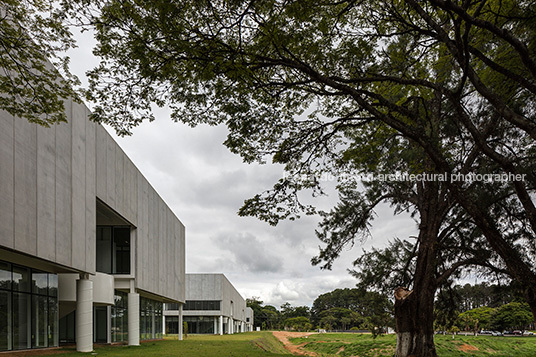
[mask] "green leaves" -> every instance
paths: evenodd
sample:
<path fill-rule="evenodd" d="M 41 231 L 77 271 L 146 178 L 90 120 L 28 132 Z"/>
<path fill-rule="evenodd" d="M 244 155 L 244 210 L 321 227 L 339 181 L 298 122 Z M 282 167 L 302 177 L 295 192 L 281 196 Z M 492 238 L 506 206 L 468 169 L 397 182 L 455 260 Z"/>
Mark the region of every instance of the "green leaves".
<path fill-rule="evenodd" d="M 74 86 L 78 84 L 78 79 L 68 71 L 68 58 L 63 56 L 65 50 L 75 46 L 74 41 L 67 25 L 64 14 L 57 9 L 55 2 L 31 1 L 10 1 L 4 3 L 0 12 L 0 82 L 0 109 L 4 110 L 14 116 L 23 118 L 32 122 L 47 126 L 66 120 L 64 98 L 78 98 Z"/>

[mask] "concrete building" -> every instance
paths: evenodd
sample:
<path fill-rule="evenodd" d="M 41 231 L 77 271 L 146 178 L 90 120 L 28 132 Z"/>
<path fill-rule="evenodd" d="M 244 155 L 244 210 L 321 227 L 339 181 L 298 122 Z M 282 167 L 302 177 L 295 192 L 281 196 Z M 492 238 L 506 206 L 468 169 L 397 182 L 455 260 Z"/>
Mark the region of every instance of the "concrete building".
<path fill-rule="evenodd" d="M 58 346 L 60 341 L 75 341 L 78 351 L 91 351 L 95 342 L 123 342 L 134 346 L 144 339 L 162 338 L 163 303 L 174 303 L 181 307 L 185 300 L 185 228 L 149 183 L 103 127 L 88 120 L 89 111 L 84 105 L 66 100 L 68 122 L 48 128 L 37 125 L 0 111 L 0 351 Z"/>
<path fill-rule="evenodd" d="M 165 322 L 164 333 L 172 334 L 177 332 L 182 323 L 181 314 L 188 325 L 188 333 L 213 334 L 228 334 L 253 331 L 253 310 L 246 306 L 245 300 L 223 274 L 186 274 L 186 302 L 183 307 L 176 304 L 166 304 L 164 312 Z"/>

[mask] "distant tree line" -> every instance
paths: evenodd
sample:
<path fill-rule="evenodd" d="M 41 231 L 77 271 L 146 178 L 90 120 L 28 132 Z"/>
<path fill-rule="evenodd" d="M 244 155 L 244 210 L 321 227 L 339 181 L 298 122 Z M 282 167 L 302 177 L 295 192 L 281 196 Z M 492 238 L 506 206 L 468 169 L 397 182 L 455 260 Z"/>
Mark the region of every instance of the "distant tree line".
<path fill-rule="evenodd" d="M 459 331 L 466 331 L 477 332 L 481 330 L 494 330 L 498 331 L 511 330 L 523 330 L 529 327 L 534 327 L 534 321 L 529 305 L 525 302 L 521 288 L 513 282 L 505 285 L 483 283 L 472 285 L 468 284 L 462 285 L 456 285 L 448 289 L 441 291 L 436 300 L 435 319 L 435 330 L 454 332 Z"/>
<path fill-rule="evenodd" d="M 247 300 L 247 305 L 254 310 L 254 326 L 266 330 L 275 330 L 284 329 L 300 331 L 315 329 L 338 330 L 369 330 L 375 335 L 385 333 L 388 327 L 394 327 L 393 302 L 386 294 L 358 288 L 347 288 L 334 290 L 318 296 L 311 306 L 293 306 L 287 302 L 281 305 L 279 309 L 271 305 L 265 305 L 256 296 Z M 482 330 L 523 330 L 528 327 L 534 327 L 534 323 L 529 305 L 525 302 L 521 288 L 514 282 L 507 285 L 484 283 L 475 284 L 455 285 L 440 291 L 436 298 L 434 318 L 435 330 L 452 332 L 463 331 L 476 332 Z"/>
<path fill-rule="evenodd" d="M 321 295 L 315 299 L 311 309 L 307 306 L 300 306 L 294 307 L 288 302 L 281 305 L 280 310 L 270 305 L 265 305 L 257 298 L 247 299 L 247 303 L 254 311 L 254 325 L 263 329 L 278 329 L 309 330 L 313 328 L 332 330 L 366 329 L 378 333 L 384 332 L 386 326 L 393 326 L 393 305 L 386 295 L 376 292 L 372 292 L 357 288 L 338 289 Z"/>

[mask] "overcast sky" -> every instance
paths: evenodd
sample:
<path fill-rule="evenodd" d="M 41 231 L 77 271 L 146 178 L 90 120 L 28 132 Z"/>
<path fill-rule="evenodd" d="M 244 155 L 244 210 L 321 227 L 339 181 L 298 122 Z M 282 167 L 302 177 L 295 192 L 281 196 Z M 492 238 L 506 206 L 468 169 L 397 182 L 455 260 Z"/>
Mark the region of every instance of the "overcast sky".
<path fill-rule="evenodd" d="M 371 246 L 383 247 L 387 241 L 395 237 L 406 238 L 416 234 L 415 222 L 407 216 L 393 216 L 391 208 L 385 205 L 379 208 L 371 231 L 373 238 L 362 243 L 358 242 L 337 260 L 331 271 L 324 271 L 310 265 L 310 259 L 317 254 L 320 242 L 314 234 L 318 221 L 318 217 L 307 217 L 291 222 L 283 222 L 275 228 L 252 217 L 239 217 L 236 213 L 245 199 L 270 188 L 283 174 L 282 168 L 275 165 L 254 165 L 242 163 L 240 157 L 229 152 L 223 144 L 228 130 L 224 127 L 199 126 L 195 128 L 170 121 L 167 109 L 162 109 L 157 114 L 157 121 L 139 126 L 131 137 L 119 138 L 108 128 L 126 153 L 167 203 L 186 227 L 186 273 L 224 273 L 244 298 L 257 297 L 265 303 L 278 307 L 287 301 L 294 306 L 310 305 L 318 295 L 339 288 L 354 287 L 356 282 L 346 271 L 352 267 L 352 261 Z M 77 35 L 79 48 L 70 52 L 72 71 L 86 84 L 85 71 L 99 63 L 91 54 L 92 43 L 91 34 Z M 333 194 L 316 202 L 326 209 L 336 203 L 337 197 Z"/>

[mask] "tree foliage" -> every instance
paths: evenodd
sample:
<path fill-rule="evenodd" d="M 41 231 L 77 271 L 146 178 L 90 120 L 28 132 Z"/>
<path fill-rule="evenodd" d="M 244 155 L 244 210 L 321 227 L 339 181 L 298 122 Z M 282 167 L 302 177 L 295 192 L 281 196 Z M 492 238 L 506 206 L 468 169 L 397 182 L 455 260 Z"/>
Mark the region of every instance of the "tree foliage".
<path fill-rule="evenodd" d="M 386 327 L 393 325 L 392 304 L 389 300 L 386 295 L 377 292 L 367 291 L 363 289 L 336 289 L 332 291 L 318 296 L 314 301 L 311 311 L 312 317 L 312 321 L 322 327 L 328 326 L 332 329 L 349 329 L 352 327 L 374 330 L 380 332 Z M 341 320 L 344 316 L 345 320 Z"/>
<path fill-rule="evenodd" d="M 462 325 L 465 330 L 471 330 L 476 333 L 481 329 L 490 329 L 492 320 L 494 313 L 494 309 L 486 306 L 482 306 L 477 308 L 466 311 L 460 314 L 458 318 Z"/>
<path fill-rule="evenodd" d="M 73 88 L 78 82 L 75 76 L 71 75 L 68 68 L 68 59 L 65 55 L 65 51 L 75 45 L 73 38 L 68 26 L 66 15 L 59 7 L 59 3 L 54 1 L 26 0 L 20 1 L 11 0 L 2 2 L 0 11 L 0 108 L 10 114 L 46 126 L 67 120 L 66 114 L 63 100 L 67 98 L 78 98 L 77 93 Z"/>
<path fill-rule="evenodd" d="M 510 329 L 515 329 L 524 330 L 528 324 L 534 321 L 530 308 L 526 303 L 515 302 L 511 302 L 496 309 L 495 313 L 492 319 L 492 324 L 494 328 L 499 330 Z"/>
<path fill-rule="evenodd" d="M 258 297 L 254 297 L 246 299 L 246 305 L 252 309 L 254 314 L 254 327 L 260 327 L 263 329 L 276 329 L 280 327 L 281 317 L 280 313 L 274 306 L 268 305 L 263 305 L 263 301 L 260 301 Z"/>
<path fill-rule="evenodd" d="M 351 2 L 291 1 L 235 2 L 165 2 L 99 1 L 91 8 L 85 0 L 71 6 L 95 27 L 98 44 L 95 53 L 102 57 L 101 65 L 91 72 L 91 98 L 97 102 L 95 119 L 112 124 L 123 135 L 144 119 L 152 120 L 151 105 L 170 105 L 173 119 L 195 125 L 201 123 L 226 124 L 230 132 L 225 145 L 249 162 L 271 160 L 284 165 L 289 174 L 268 191 L 247 201 L 240 214 L 254 215 L 273 224 L 282 219 L 315 212 L 314 208 L 300 201 L 298 191 L 305 189 L 322 194 L 319 174 L 327 171 L 340 175 L 339 163 L 349 145 L 366 146 L 363 140 L 370 124 L 380 123 L 420 147 L 433 164 L 430 170 L 453 177 L 459 174 L 487 172 L 491 168 L 493 173 L 526 174 L 527 180 L 503 183 L 505 204 L 479 204 L 486 196 L 469 189 L 467 182 L 448 180 L 448 187 L 454 198 L 468 213 L 506 265 L 510 273 L 530 290 L 536 277 L 529 259 L 515 247 L 503 224 L 536 226 L 536 209 L 529 196 L 534 188 L 534 101 L 535 97 L 534 24 L 535 13 L 530 1 L 484 1 L 448 2 L 436 0 L 418 2 L 411 0 L 382 4 L 370 1 Z M 346 217 L 358 223 L 345 227 L 339 220 L 340 233 L 325 238 L 333 242 L 341 238 L 343 243 L 361 233 L 367 218 L 346 210 Z M 497 221 L 493 210 L 497 207 L 510 214 L 505 222 Z M 414 157 L 414 163 L 422 162 L 421 155 Z M 522 243 L 529 247 L 535 246 L 529 240 Z"/>
<path fill-rule="evenodd" d="M 292 330 L 303 331 L 307 331 L 311 330 L 313 326 L 308 318 L 304 316 L 298 316 L 296 317 L 292 317 L 285 319 L 283 324 L 285 328 L 291 329 Z"/>

